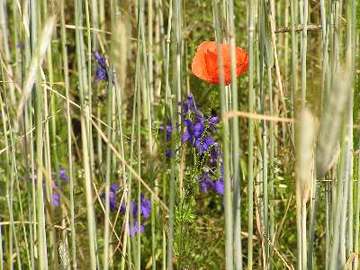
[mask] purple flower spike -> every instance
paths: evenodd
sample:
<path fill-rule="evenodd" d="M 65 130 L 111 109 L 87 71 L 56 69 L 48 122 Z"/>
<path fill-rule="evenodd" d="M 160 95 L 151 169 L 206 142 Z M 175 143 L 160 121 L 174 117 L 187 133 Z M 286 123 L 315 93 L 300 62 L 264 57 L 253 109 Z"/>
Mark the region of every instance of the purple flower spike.
<path fill-rule="evenodd" d="M 210 177 L 208 173 L 209 172 L 204 172 L 199 178 L 199 183 L 201 192 L 207 193 L 212 187 L 213 189 L 213 182 Z"/>
<path fill-rule="evenodd" d="M 143 194 L 141 194 L 141 206 L 140 204 L 141 209 L 141 213 L 145 219 L 149 218 L 149 217 L 151 213 L 151 202 L 150 200 L 145 198 Z"/>
<path fill-rule="evenodd" d="M 224 182 L 223 178 L 220 178 L 220 179 L 214 182 L 214 187 L 213 185 L 214 190 L 217 194 L 222 195 L 224 194 Z"/>
<path fill-rule="evenodd" d="M 60 206 L 60 194 L 55 192 L 52 194 L 51 204 L 56 207 Z"/>
<path fill-rule="evenodd" d="M 98 66 L 95 73 L 95 77 L 96 81 L 101 81 L 99 80 L 107 81 L 108 79 L 108 75 L 106 69 L 100 66 Z"/>
<path fill-rule="evenodd" d="M 199 138 L 203 134 L 205 127 L 203 121 L 200 121 L 196 123 L 193 127 L 193 134 L 195 138 Z"/>
<path fill-rule="evenodd" d="M 60 180 L 67 181 L 69 180 L 69 178 L 65 169 L 63 168 L 62 167 L 59 171 L 59 176 Z"/>
<path fill-rule="evenodd" d="M 212 116 L 210 117 L 209 117 L 208 121 L 210 126 L 214 127 L 215 126 L 219 123 L 219 118 L 216 116 Z"/>
<path fill-rule="evenodd" d="M 171 123 L 170 123 L 166 125 L 166 141 L 170 141 L 173 130 L 173 127 Z"/>
<path fill-rule="evenodd" d="M 182 113 L 185 114 L 191 111 L 194 112 L 198 111 L 196 109 L 195 101 L 192 95 L 189 95 L 185 101 L 183 103 L 182 109 Z"/>
<path fill-rule="evenodd" d="M 204 147 L 205 145 L 206 150 L 210 148 L 211 146 L 215 144 L 215 141 L 212 137 L 208 136 L 209 137 L 205 137 L 203 141 Z"/>
<path fill-rule="evenodd" d="M 188 141 L 191 141 L 192 137 L 191 133 L 189 132 L 189 128 L 186 128 L 186 129 L 182 135 L 181 138 L 182 143 L 184 143 Z"/>
<path fill-rule="evenodd" d="M 206 152 L 211 146 L 215 144 L 215 142 L 213 138 L 209 136 L 207 137 L 205 137 L 202 141 L 201 139 L 197 139 L 195 142 L 195 146 L 199 153 L 202 154 Z"/>
<path fill-rule="evenodd" d="M 194 98 L 191 94 L 187 97 L 187 101 L 191 110 L 195 110 L 195 103 Z"/>
<path fill-rule="evenodd" d="M 137 204 L 133 199 L 130 203 L 130 209 L 132 213 L 132 214 L 134 217 L 137 216 L 138 210 L 138 206 Z"/>
<path fill-rule="evenodd" d="M 94 57 L 98 65 L 95 72 L 95 77 L 96 81 L 98 81 L 102 80 L 107 81 L 108 79 L 107 66 L 105 57 L 100 54 L 98 51 L 94 52 Z"/>
<path fill-rule="evenodd" d="M 126 212 L 126 207 L 124 202 L 122 202 L 120 208 L 120 212 L 121 214 L 125 214 Z"/>
<path fill-rule="evenodd" d="M 116 193 L 111 191 L 109 192 L 109 196 L 110 210 L 112 211 L 116 209 Z"/>
<path fill-rule="evenodd" d="M 184 124 L 186 127 L 191 129 L 192 125 L 192 123 L 190 119 L 185 119 L 184 122 Z"/>
<path fill-rule="evenodd" d="M 119 188 L 119 185 L 115 183 L 111 184 L 110 188 L 110 192 L 116 193 Z"/>
<path fill-rule="evenodd" d="M 106 61 L 105 57 L 101 55 L 98 51 L 95 51 L 94 53 L 94 57 L 96 61 L 101 67 L 106 68 Z"/>
<path fill-rule="evenodd" d="M 210 180 L 204 180 L 200 182 L 200 188 L 201 192 L 207 193 L 212 187 L 213 189 L 213 182 Z"/>
<path fill-rule="evenodd" d="M 136 221 L 133 226 L 130 226 L 129 231 L 130 237 L 134 237 L 137 233 L 143 233 L 144 231 L 144 225 L 138 225 L 140 224 Z"/>

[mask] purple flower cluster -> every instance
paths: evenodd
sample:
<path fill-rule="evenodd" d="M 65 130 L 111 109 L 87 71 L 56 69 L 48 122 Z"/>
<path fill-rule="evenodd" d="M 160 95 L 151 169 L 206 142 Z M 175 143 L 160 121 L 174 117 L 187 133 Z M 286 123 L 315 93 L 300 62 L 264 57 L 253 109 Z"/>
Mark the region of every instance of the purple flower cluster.
<path fill-rule="evenodd" d="M 132 226 L 130 225 L 129 233 L 131 237 L 132 237 L 138 233 L 142 233 L 144 230 L 144 224 L 139 224 L 137 220 L 138 216 L 138 211 L 140 211 L 140 214 L 145 220 L 149 218 L 151 214 L 151 210 L 152 208 L 150 199 L 145 198 L 144 194 L 141 194 L 139 206 L 136 200 L 130 201 L 130 208 L 129 210 L 131 215 L 134 222 Z M 110 185 L 109 196 L 110 211 L 117 211 L 118 207 L 117 200 L 117 192 L 119 189 L 119 184 L 114 183 Z M 126 212 L 126 204 L 124 201 L 120 206 L 120 213 L 124 215 Z M 104 199 L 105 194 L 103 194 Z"/>
<path fill-rule="evenodd" d="M 96 81 L 101 81 L 99 80 L 107 81 L 108 79 L 108 74 L 106 60 L 104 56 L 99 53 L 100 52 L 95 51 L 94 53 L 94 57 L 97 63 L 97 65 L 95 73 L 95 77 Z"/>
<path fill-rule="evenodd" d="M 67 174 L 66 170 L 64 168 L 60 168 L 59 173 L 59 179 L 63 181 L 67 181 L 69 180 L 69 176 Z"/>
<path fill-rule="evenodd" d="M 194 97 L 190 94 L 182 103 L 182 111 L 181 113 L 184 130 L 181 136 L 181 140 L 183 144 L 186 143 L 190 144 L 192 148 L 194 148 L 203 161 L 204 166 L 198 178 L 200 190 L 203 192 L 207 192 L 211 190 L 222 196 L 224 192 L 224 185 L 222 165 L 222 154 L 220 146 L 215 140 L 214 135 L 216 132 L 219 121 L 218 117 L 214 115 L 207 117 L 197 108 Z"/>
<path fill-rule="evenodd" d="M 119 185 L 115 183 L 114 183 L 112 184 L 111 184 L 109 192 L 109 198 L 110 210 L 112 211 L 116 210 L 116 194 L 119 188 Z"/>
<path fill-rule="evenodd" d="M 134 222 L 132 226 L 130 225 L 129 233 L 131 237 L 133 237 L 138 233 L 142 233 L 144 230 L 144 225 L 138 223 L 137 218 L 138 220 L 138 212 L 140 208 L 140 214 L 145 220 L 149 218 L 151 213 L 151 202 L 150 200 L 145 198 L 146 197 L 142 194 L 141 193 L 140 203 L 139 207 L 137 203 L 134 199 L 130 203 L 130 209 Z M 125 214 L 126 210 L 126 208 L 124 204 L 123 204 L 120 209 L 121 213 Z"/>
<path fill-rule="evenodd" d="M 55 207 L 59 207 L 61 202 L 61 199 L 59 191 L 60 188 L 57 183 L 61 184 L 62 182 L 66 182 L 69 180 L 69 176 L 68 176 L 66 171 L 64 168 L 60 168 L 59 173 L 58 171 L 57 178 L 59 179 L 57 182 L 55 181 L 52 182 L 52 189 L 51 204 Z"/>
<path fill-rule="evenodd" d="M 173 134 L 174 128 L 171 122 L 169 120 L 165 126 L 160 126 L 160 131 L 165 131 L 165 139 L 166 143 L 165 156 L 167 158 L 171 158 L 174 154 L 173 150 L 171 148 L 171 139 Z"/>

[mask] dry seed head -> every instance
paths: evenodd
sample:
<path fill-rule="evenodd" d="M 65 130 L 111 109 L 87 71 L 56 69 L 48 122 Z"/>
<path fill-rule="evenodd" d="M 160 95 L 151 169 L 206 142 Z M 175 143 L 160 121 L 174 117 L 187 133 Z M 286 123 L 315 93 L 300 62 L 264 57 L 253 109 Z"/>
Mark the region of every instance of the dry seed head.
<path fill-rule="evenodd" d="M 314 149 L 315 127 L 315 122 L 313 117 L 310 111 L 305 107 L 300 113 L 296 126 L 297 137 L 296 138 L 296 170 L 297 192 L 299 192 L 301 200 L 305 202 L 308 200 L 310 193 L 313 181 L 314 154 L 313 147 Z"/>
<path fill-rule="evenodd" d="M 343 70 L 337 74 L 334 79 L 334 85 L 328 94 L 328 98 L 325 100 L 324 107 L 320 122 L 320 127 L 316 152 L 316 173 L 318 178 L 322 178 L 331 167 L 332 160 L 336 160 L 336 158 L 340 134 L 344 120 L 344 112 L 347 106 L 349 100 L 351 89 L 350 84 L 351 82 L 349 70 Z"/>
<path fill-rule="evenodd" d="M 113 30 L 112 36 L 111 53 L 110 52 L 111 57 L 111 61 L 114 66 L 117 75 L 118 83 L 122 92 L 125 88 L 125 83 L 127 71 L 127 62 L 129 46 L 129 35 L 128 26 L 126 22 L 126 16 L 119 16 L 116 20 L 116 26 Z"/>

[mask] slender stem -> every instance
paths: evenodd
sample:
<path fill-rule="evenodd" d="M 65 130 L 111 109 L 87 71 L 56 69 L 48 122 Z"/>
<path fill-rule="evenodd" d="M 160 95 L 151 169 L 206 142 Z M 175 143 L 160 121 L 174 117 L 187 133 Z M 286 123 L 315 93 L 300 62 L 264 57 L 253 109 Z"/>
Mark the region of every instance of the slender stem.
<path fill-rule="evenodd" d="M 234 200 L 233 205 L 234 203 L 234 245 L 235 265 L 235 269 L 240 270 L 242 269 L 242 255 L 241 232 L 241 200 L 240 193 L 241 189 L 240 168 L 240 146 L 239 139 L 240 141 L 239 130 L 239 122 L 237 117 L 232 119 L 232 148 L 233 170 L 233 180 L 235 184 Z M 238 92 L 236 74 L 236 43 L 235 45 L 236 38 L 234 18 L 234 5 L 233 0 L 227 0 L 228 14 L 228 28 L 230 48 L 231 66 L 231 98 L 232 110 L 237 112 L 238 108 Z"/>
<path fill-rule="evenodd" d="M 82 111 L 81 112 L 81 136 L 84 172 L 85 172 L 85 187 L 88 231 L 89 243 L 90 261 L 91 269 L 95 270 L 97 266 L 96 245 L 96 225 L 92 191 L 92 183 L 91 162 L 89 148 L 89 142 L 92 138 L 89 132 L 89 123 L 90 117 L 89 102 L 88 79 L 85 61 L 85 51 L 83 33 L 80 28 L 83 22 L 82 1 L 78 0 L 75 0 L 75 4 L 76 46 L 76 52 L 77 66 L 79 74 L 79 81 L 80 99 Z"/>
<path fill-rule="evenodd" d="M 225 217 L 225 258 L 226 270 L 232 270 L 234 265 L 233 235 L 233 194 L 231 186 L 230 169 L 230 147 L 229 140 L 230 136 L 229 121 L 223 117 L 223 123 L 224 127 L 222 136 L 224 153 L 223 163 L 224 167 L 224 195 Z M 224 116 L 228 109 L 228 89 L 224 84 L 224 66 L 222 54 L 222 50 L 220 44 L 222 41 L 222 35 L 220 25 L 220 18 L 219 5 L 216 0 L 213 0 L 214 27 L 217 45 L 217 53 L 218 55 L 217 60 L 219 69 L 219 75 L 221 98 L 221 110 L 222 116 Z"/>
<path fill-rule="evenodd" d="M 247 269 L 250 270 L 253 268 L 253 212 L 254 214 L 253 205 L 254 171 L 254 121 L 251 119 L 249 119 L 248 124 L 248 265 Z M 249 69 L 248 73 L 249 75 L 248 94 L 248 104 L 250 113 L 255 113 L 255 100 L 254 77 L 253 79 L 255 61 L 254 60 L 254 43 L 255 21 L 255 5 L 253 0 L 247 0 L 248 20 L 248 41 L 249 63 Z"/>

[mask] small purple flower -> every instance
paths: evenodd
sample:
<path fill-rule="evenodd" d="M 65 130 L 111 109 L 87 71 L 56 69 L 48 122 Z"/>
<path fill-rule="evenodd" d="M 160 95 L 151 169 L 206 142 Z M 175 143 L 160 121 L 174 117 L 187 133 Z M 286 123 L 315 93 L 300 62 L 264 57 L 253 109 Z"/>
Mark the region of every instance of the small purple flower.
<path fill-rule="evenodd" d="M 135 221 L 133 226 L 130 226 L 129 231 L 130 237 L 134 237 L 137 233 L 143 233 L 144 231 L 144 225 L 139 224 L 137 221 Z"/>
<path fill-rule="evenodd" d="M 97 66 L 95 73 L 95 77 L 96 81 L 98 81 L 102 80 L 106 81 L 108 80 L 108 76 L 106 60 L 104 56 L 102 56 L 98 51 L 94 52 L 94 57 L 98 65 Z"/>
<path fill-rule="evenodd" d="M 119 187 L 120 186 L 116 183 L 112 183 L 114 184 L 111 184 L 110 188 L 110 192 L 116 193 L 118 191 Z"/>
<path fill-rule="evenodd" d="M 215 140 L 210 136 L 206 136 L 208 137 L 205 137 L 203 141 L 203 145 L 205 146 L 206 150 L 210 148 L 211 146 L 215 144 Z"/>
<path fill-rule="evenodd" d="M 112 211 L 116 209 L 116 193 L 111 191 L 109 193 L 109 198 L 110 210 Z"/>
<path fill-rule="evenodd" d="M 186 128 L 184 132 L 181 137 L 182 144 L 183 143 L 184 143 L 188 141 L 191 141 L 192 137 L 191 133 L 190 132 L 189 128 Z"/>
<path fill-rule="evenodd" d="M 52 194 L 51 203 L 52 205 L 56 207 L 60 206 L 60 194 L 55 192 Z"/>
<path fill-rule="evenodd" d="M 126 213 L 126 209 L 125 202 L 122 202 L 120 208 L 120 212 L 121 214 L 125 214 Z"/>
<path fill-rule="evenodd" d="M 217 180 L 214 183 L 213 188 L 216 193 L 220 195 L 223 195 L 224 193 L 224 182 L 223 178 L 221 178 Z"/>
<path fill-rule="evenodd" d="M 116 193 L 119 187 L 118 184 L 114 183 L 112 184 L 111 184 L 109 192 L 109 198 L 110 210 L 112 211 L 116 209 L 117 208 L 116 205 Z"/>
<path fill-rule="evenodd" d="M 174 153 L 173 153 L 172 149 L 167 149 L 166 148 L 165 153 L 166 158 L 171 158 L 172 157 Z"/>
<path fill-rule="evenodd" d="M 102 68 L 104 67 L 98 66 L 95 72 L 95 77 L 96 81 L 102 81 L 100 80 L 107 81 L 108 79 L 108 75 L 106 69 Z"/>
<path fill-rule="evenodd" d="M 106 68 L 107 64 L 106 66 L 106 60 L 104 56 L 102 55 L 97 51 L 94 52 L 94 57 L 96 61 L 101 67 Z"/>
<path fill-rule="evenodd" d="M 196 112 L 197 110 L 196 111 L 196 106 L 193 96 L 190 94 L 187 98 L 183 103 L 182 108 L 182 113 L 185 114 L 189 112 L 189 111 Z"/>
<path fill-rule="evenodd" d="M 215 144 L 215 142 L 213 138 L 209 136 L 208 136 L 203 139 L 198 138 L 195 142 L 195 146 L 199 153 L 202 154 L 206 152 L 211 146 Z"/>
<path fill-rule="evenodd" d="M 215 127 L 219 122 L 219 118 L 218 117 L 213 115 L 214 116 L 209 117 L 208 122 L 211 127 Z"/>
<path fill-rule="evenodd" d="M 145 198 L 143 194 L 141 194 L 141 203 L 140 207 L 141 209 L 141 213 L 145 219 L 149 218 L 151 211 L 151 202 L 150 200 Z"/>
<path fill-rule="evenodd" d="M 59 176 L 60 180 L 67 181 L 69 180 L 69 176 L 67 174 L 66 170 L 63 168 L 62 167 L 59 171 Z"/>
<path fill-rule="evenodd" d="M 173 127 L 171 123 L 168 123 L 166 126 L 166 141 L 170 141 L 171 140 L 171 136 L 173 131 Z"/>
<path fill-rule="evenodd" d="M 130 209 L 132 213 L 132 214 L 134 217 L 137 216 L 138 210 L 138 206 L 137 204 L 133 199 L 130 203 Z"/>
<path fill-rule="evenodd" d="M 196 138 L 200 138 L 203 133 L 205 129 L 205 127 L 204 122 L 200 120 L 199 122 L 198 120 L 198 122 L 194 124 L 193 129 L 193 136 Z"/>
<path fill-rule="evenodd" d="M 202 174 L 199 179 L 199 183 L 201 192 L 207 193 L 212 187 L 213 189 L 213 182 L 210 177 L 208 173 L 206 172 Z"/>
<path fill-rule="evenodd" d="M 186 127 L 191 129 L 192 127 L 192 121 L 189 119 L 184 119 L 184 124 Z"/>

